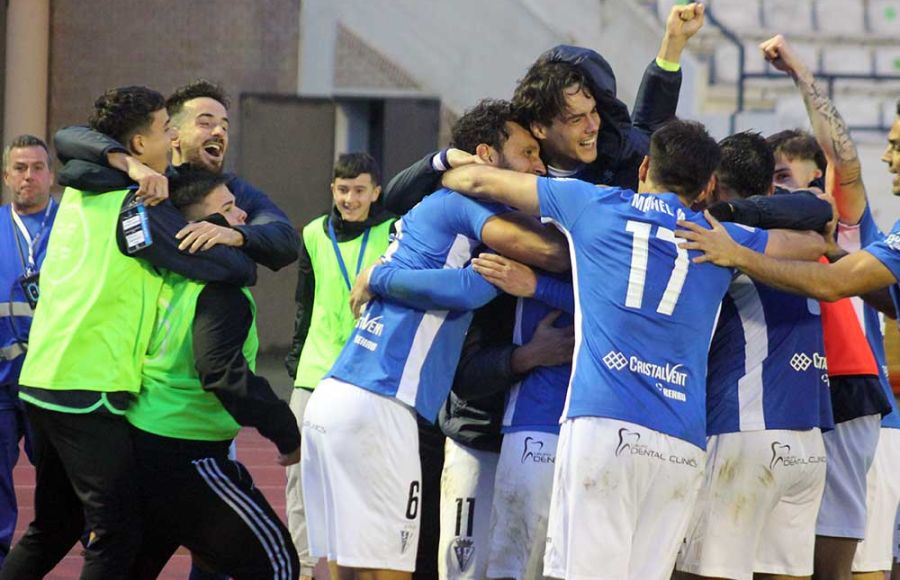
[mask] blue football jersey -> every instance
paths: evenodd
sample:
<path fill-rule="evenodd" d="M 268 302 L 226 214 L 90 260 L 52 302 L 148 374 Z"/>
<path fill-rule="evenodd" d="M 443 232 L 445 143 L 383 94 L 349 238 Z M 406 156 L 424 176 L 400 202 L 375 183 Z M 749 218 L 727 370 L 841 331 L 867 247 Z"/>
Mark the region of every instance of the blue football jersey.
<path fill-rule="evenodd" d="M 897 281 L 900 281 L 900 219 L 894 225 L 890 233 L 882 239 L 869 244 L 864 247 L 864 250 L 870 253 L 891 271 Z M 896 311 L 900 313 L 900 284 L 896 283 L 890 287 L 890 292 L 894 302 Z"/>
<path fill-rule="evenodd" d="M 891 407 L 891 412 L 882 418 L 882 427 L 900 429 L 900 416 L 889 378 L 884 343 L 881 314 L 858 297 L 852 297 L 852 301 L 863 328 L 879 370 L 879 378 L 882 388 Z M 851 252 L 884 240 L 885 237 L 875 222 L 868 204 L 858 225 L 854 226 L 846 226 L 839 223 L 839 244 L 846 250 Z M 897 291 L 893 288 L 892 295 Z"/>
<path fill-rule="evenodd" d="M 394 397 L 417 410 L 424 418 L 433 421 L 449 392 L 465 336 L 472 318 L 472 312 L 426 311 L 409 308 L 379 297 L 369 303 L 332 368 L 327 375 L 376 393 Z M 386 252 L 387 267 L 415 269 L 462 268 L 466 266 L 481 243 L 481 230 L 488 218 L 508 210 L 500 205 L 480 203 L 447 189 L 442 189 L 428 196 L 397 222 L 395 239 Z"/>
<path fill-rule="evenodd" d="M 576 342 L 572 373 L 564 413 L 565 418 L 585 416 L 607 417 L 632 422 L 682 439 L 705 449 L 706 433 L 706 379 L 708 350 L 722 300 L 735 271 L 707 263 L 695 264 L 690 259 L 700 254 L 683 249 L 674 234 L 680 218 L 710 227 L 703 216 L 683 205 L 676 194 L 638 194 L 628 190 L 600 187 L 575 180 L 539 178 L 538 189 L 541 216 L 557 224 L 569 238 L 575 293 Z M 737 242 L 757 251 L 764 251 L 768 238 L 766 231 L 725 223 L 725 227 Z"/>
<path fill-rule="evenodd" d="M 510 390 L 505 409 L 502 429 L 504 433 L 526 430 L 558 433 L 572 367 L 570 364 L 551 366 L 540 366 L 535 368 Z M 513 342 L 521 346 L 532 339 L 539 324 L 545 317 L 556 309 L 536 299 L 519 299 L 517 306 Z M 562 311 L 554 323 L 554 327 L 565 327 L 574 324 L 573 315 Z"/>
<path fill-rule="evenodd" d="M 819 301 L 782 292 L 752 280 L 742 273 L 732 283 L 722 303 L 722 310 L 710 349 L 707 382 L 707 431 L 709 435 L 735 432 L 774 429 L 804 430 L 816 427 L 831 429 L 833 423 Z"/>

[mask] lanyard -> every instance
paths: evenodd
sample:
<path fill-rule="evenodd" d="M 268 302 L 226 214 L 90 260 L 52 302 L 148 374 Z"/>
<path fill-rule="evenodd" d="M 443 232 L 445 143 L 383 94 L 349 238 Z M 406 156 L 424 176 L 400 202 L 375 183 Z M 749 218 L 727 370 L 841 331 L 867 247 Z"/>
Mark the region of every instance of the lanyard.
<path fill-rule="evenodd" d="M 328 219 L 328 231 L 337 260 L 339 266 L 348 290 L 352 290 L 352 286 L 346 266 L 339 248 L 331 218 Z M 360 247 L 356 269 L 356 275 L 357 277 L 361 269 L 367 245 L 370 229 L 366 229 Z"/>
<path fill-rule="evenodd" d="M 28 249 L 28 254 L 27 263 L 23 261 L 23 265 L 26 275 L 30 275 L 36 271 L 35 249 L 40 240 L 47 222 L 54 200 L 50 198 L 42 221 L 37 233 L 33 239 L 19 216 L 12 207 L 10 209 L 13 221 L 24 239 Z M 16 241 L 18 248 L 19 244 L 18 238 Z"/>

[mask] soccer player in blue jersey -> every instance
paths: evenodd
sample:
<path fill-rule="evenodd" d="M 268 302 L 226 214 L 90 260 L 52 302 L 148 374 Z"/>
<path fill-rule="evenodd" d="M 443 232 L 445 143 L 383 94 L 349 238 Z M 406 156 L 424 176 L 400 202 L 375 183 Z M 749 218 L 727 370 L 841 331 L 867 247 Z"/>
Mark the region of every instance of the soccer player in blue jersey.
<path fill-rule="evenodd" d="M 384 256 L 384 264 L 363 272 L 366 283 L 378 297 L 370 301 L 343 351 L 310 400 L 304 421 L 303 486 L 308 512 L 310 546 L 313 556 L 325 556 L 340 569 L 371 570 L 372 578 L 405 578 L 413 571 L 417 546 L 421 484 L 415 412 L 432 422 L 449 391 L 472 310 L 495 296 L 498 291 L 466 266 L 473 252 L 483 244 L 554 270 L 568 267 L 566 246 L 529 217 L 515 219 L 503 205 L 479 203 L 443 188 L 429 196 L 397 223 L 397 238 Z M 436 283 L 427 302 L 396 288 L 398 280 L 411 271 L 436 269 L 462 279 L 465 291 L 439 298 L 446 284 Z M 537 156 L 537 145 L 524 127 L 508 122 L 505 152 L 519 150 L 517 144 L 532 144 L 533 159 L 508 159 L 504 165 L 541 173 L 544 169 Z"/>
<path fill-rule="evenodd" d="M 809 576 L 813 571 L 815 527 L 826 476 L 825 446 L 820 429 L 833 426 L 819 302 L 781 292 L 739 274 L 728 289 L 710 349 L 707 383 L 707 466 L 703 485 L 676 568 L 684 573 L 679 578 L 752 578 L 754 573 L 792 577 Z M 739 133 L 721 141 L 722 160 L 716 171 L 716 198 L 735 204 L 734 198 L 772 195 L 775 161 L 764 137 L 753 133 Z M 831 217 L 830 205 L 811 196 L 809 202 L 824 205 L 827 210 L 816 227 L 824 227 Z M 776 202 L 787 197 L 781 194 L 771 200 Z"/>
<path fill-rule="evenodd" d="M 871 364 L 874 376 L 833 377 L 831 383 L 837 429 L 826 438 L 829 476 L 818 525 L 826 537 L 846 530 L 843 538 L 823 537 L 817 538 L 816 573 L 831 569 L 846 575 L 852 567 L 854 574 L 876 573 L 891 570 L 893 525 L 900 497 L 900 476 L 894 467 L 900 456 L 900 418 L 887 374 L 880 317 L 872 306 L 854 297 L 853 320 L 858 316 L 870 349 L 860 339 L 856 349 L 844 344 L 841 351 L 848 353 L 862 352 Z M 883 238 L 869 210 L 858 152 L 842 117 L 803 61 L 780 34 L 761 44 L 764 54 L 776 68 L 790 74 L 805 103 L 814 136 L 802 133 L 792 141 L 811 142 L 813 152 L 823 157 L 834 176 L 827 185 L 835 200 L 838 215 L 837 236 L 839 245 L 851 252 Z M 809 169 L 817 166 L 808 151 L 787 164 L 782 171 L 795 181 L 810 179 Z M 830 375 L 841 362 L 829 344 L 828 360 Z M 877 307 L 893 312 L 888 292 L 881 292 Z M 891 411 L 882 418 L 872 403 L 877 400 Z M 865 480 L 851 470 L 855 463 L 860 474 L 867 472 Z M 841 446 L 847 451 L 838 451 L 835 446 Z M 856 417 L 851 424 L 846 418 Z M 827 334 L 825 340 L 835 340 Z M 844 458 L 855 459 L 850 464 Z"/>
<path fill-rule="evenodd" d="M 680 221 L 678 225 L 686 229 L 676 231 L 676 237 L 688 240 L 681 245 L 684 249 L 702 251 L 703 255 L 693 259 L 694 264 L 713 263 L 720 266 L 739 269 L 753 278 L 785 291 L 813 297 L 825 301 L 833 301 L 846 297 L 863 295 L 888 288 L 896 309 L 900 300 L 900 288 L 896 285 L 900 277 L 900 219 L 896 222 L 887 237 L 848 254 L 831 241 L 825 254 L 834 262 L 827 264 L 806 262 L 790 259 L 776 259 L 748 250 L 731 238 L 729 231 L 712 216 L 706 216 L 712 227 L 708 228 L 686 221 Z"/>
<path fill-rule="evenodd" d="M 559 434 L 559 424 L 572 367 L 570 358 L 563 363 L 534 367 L 509 391 L 502 420 L 503 437 L 495 482 L 490 529 L 490 553 L 486 575 L 492 578 L 534 579 L 543 577 L 543 559 L 546 542 L 547 524 Z M 516 322 L 513 334 L 514 344 L 523 344 L 552 323 L 554 327 L 570 327 L 574 322 L 574 294 L 570 274 L 540 274 L 528 271 L 527 267 L 495 254 L 483 254 L 473 261 L 473 268 L 487 280 L 506 292 L 520 297 L 516 307 Z"/>
<path fill-rule="evenodd" d="M 540 178 L 483 167 L 463 167 L 444 174 L 443 185 L 475 197 L 503 203 L 556 223 L 569 238 L 575 289 L 576 349 L 558 450 L 543 574 L 559 578 L 662 579 L 670 576 L 701 481 L 705 459 L 705 383 L 707 352 L 721 301 L 734 272 L 695 265 L 673 235 L 677 219 L 703 223 L 703 217 L 689 207 L 707 196 L 713 185 L 712 174 L 719 160 L 719 149 L 700 123 L 674 121 L 659 129 L 651 139 L 650 154 L 640 165 L 638 193 L 573 180 Z M 784 256 L 788 252 L 808 259 L 822 253 L 823 243 L 814 236 L 780 231 L 769 232 L 725 224 L 729 232 L 750 248 Z"/>

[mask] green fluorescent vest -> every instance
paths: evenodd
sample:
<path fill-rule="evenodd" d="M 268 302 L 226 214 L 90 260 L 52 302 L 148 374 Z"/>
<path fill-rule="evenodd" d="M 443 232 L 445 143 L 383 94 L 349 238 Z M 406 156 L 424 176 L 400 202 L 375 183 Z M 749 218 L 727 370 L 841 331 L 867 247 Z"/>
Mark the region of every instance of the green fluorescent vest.
<path fill-rule="evenodd" d="M 30 332 L 29 347 L 19 384 L 51 390 L 86 390 L 104 392 L 126 391 L 138 392 L 141 382 L 141 367 L 152 330 L 162 279 L 147 262 L 124 255 L 118 248 L 116 237 L 121 206 L 128 190 L 94 195 L 67 188 L 64 193 L 40 274 L 41 295 Z"/>
<path fill-rule="evenodd" d="M 141 430 L 167 437 L 203 441 L 226 441 L 234 438 L 241 427 L 225 409 L 214 394 L 203 390 L 195 365 L 193 346 L 193 324 L 198 298 L 205 285 L 168 272 L 160 295 L 157 321 L 143 367 L 143 388 L 134 403 L 129 407 L 126 416 L 130 423 Z M 256 328 L 256 305 L 248 289 L 242 289 L 252 308 L 253 322 L 243 347 L 243 353 L 253 371 L 259 343 Z M 228 316 L 229 312 L 222 312 L 221 316 Z"/>
<path fill-rule="evenodd" d="M 333 364 L 350 335 L 355 323 L 349 305 L 349 293 L 335 255 L 332 243 L 323 225 L 326 215 L 309 223 L 303 230 L 303 240 L 311 259 L 315 280 L 315 290 L 309 331 L 300 356 L 295 383 L 296 387 L 314 388 Z M 361 270 L 372 264 L 384 253 L 388 246 L 392 220 L 371 227 Z M 338 244 L 352 284 L 363 236 Z"/>

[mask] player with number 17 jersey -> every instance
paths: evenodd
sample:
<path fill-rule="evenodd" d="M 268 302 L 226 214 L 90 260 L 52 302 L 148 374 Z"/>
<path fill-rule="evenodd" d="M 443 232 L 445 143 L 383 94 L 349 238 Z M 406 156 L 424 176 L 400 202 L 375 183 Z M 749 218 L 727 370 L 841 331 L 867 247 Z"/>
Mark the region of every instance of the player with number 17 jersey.
<path fill-rule="evenodd" d="M 564 419 L 585 416 L 607 417 L 632 422 L 677 437 L 704 450 L 706 434 L 705 390 L 708 349 L 721 302 L 731 282 L 733 271 L 708 264 L 694 264 L 673 234 L 679 219 L 707 224 L 702 215 L 684 206 L 676 194 L 640 194 L 615 188 L 600 188 L 581 181 L 540 179 L 538 187 L 542 217 L 559 225 L 570 239 L 576 297 L 576 348 Z M 725 223 L 730 235 L 738 242 L 757 251 L 764 251 L 768 239 L 765 231 Z"/>
<path fill-rule="evenodd" d="M 548 528 L 543 575 L 560 578 L 597 578 L 596 565 L 602 560 L 606 578 L 668 578 L 702 481 L 705 458 L 706 424 L 705 392 L 708 349 L 722 300 L 735 273 L 730 269 L 690 262 L 695 253 L 682 248 L 675 234 L 678 219 L 706 225 L 703 215 L 688 209 L 675 193 L 646 194 L 563 179 L 538 179 L 537 192 L 541 217 L 558 225 L 569 238 L 575 296 L 576 340 L 572 372 L 561 427 Z M 736 241 L 758 251 L 766 250 L 767 232 L 726 223 L 725 227 Z"/>

